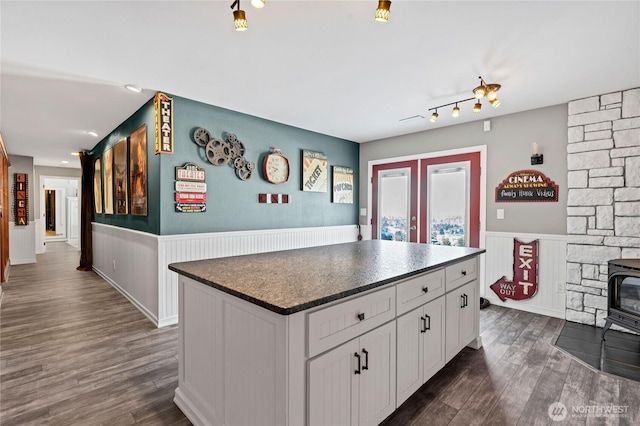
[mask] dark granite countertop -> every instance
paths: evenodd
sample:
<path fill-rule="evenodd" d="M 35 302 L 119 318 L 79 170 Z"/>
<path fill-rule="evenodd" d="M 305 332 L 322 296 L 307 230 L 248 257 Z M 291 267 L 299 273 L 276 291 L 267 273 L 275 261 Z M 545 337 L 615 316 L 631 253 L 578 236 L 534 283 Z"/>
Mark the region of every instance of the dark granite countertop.
<path fill-rule="evenodd" d="M 391 241 L 372 240 L 248 255 L 175 263 L 169 265 L 169 269 L 190 278 L 263 307 L 279 314 L 287 315 L 381 286 L 484 253 L 484 249 L 453 247 Z"/>

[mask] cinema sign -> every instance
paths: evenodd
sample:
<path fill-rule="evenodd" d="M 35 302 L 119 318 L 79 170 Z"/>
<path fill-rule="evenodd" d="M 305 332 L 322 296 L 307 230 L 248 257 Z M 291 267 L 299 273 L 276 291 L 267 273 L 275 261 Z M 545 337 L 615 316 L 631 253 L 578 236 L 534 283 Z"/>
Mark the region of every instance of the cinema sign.
<path fill-rule="evenodd" d="M 521 170 L 511 174 L 496 187 L 495 192 L 495 202 L 558 202 L 558 185 L 553 182 L 542 173 L 534 170 Z"/>

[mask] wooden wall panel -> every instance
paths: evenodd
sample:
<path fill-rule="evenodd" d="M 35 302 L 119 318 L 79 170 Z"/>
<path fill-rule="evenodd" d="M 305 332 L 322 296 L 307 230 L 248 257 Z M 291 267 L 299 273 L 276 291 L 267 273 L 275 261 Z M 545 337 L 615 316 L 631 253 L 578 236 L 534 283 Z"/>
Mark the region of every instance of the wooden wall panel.
<path fill-rule="evenodd" d="M 10 187 L 8 169 L 10 164 L 5 146 L 0 133 L 0 282 L 4 282 L 8 280 L 9 266 L 9 195 Z"/>

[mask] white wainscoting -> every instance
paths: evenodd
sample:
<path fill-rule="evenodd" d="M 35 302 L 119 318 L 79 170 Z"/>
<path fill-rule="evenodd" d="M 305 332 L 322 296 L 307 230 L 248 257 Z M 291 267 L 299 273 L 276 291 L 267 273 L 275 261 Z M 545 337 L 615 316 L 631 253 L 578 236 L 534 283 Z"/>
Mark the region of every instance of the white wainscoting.
<path fill-rule="evenodd" d="M 566 236 L 562 235 L 526 234 L 520 234 L 500 232 L 486 232 L 486 242 L 484 296 L 489 299 L 491 303 L 502 306 L 564 319 L 565 315 L 566 253 Z M 505 275 L 509 281 L 513 278 L 513 263 L 514 259 L 513 246 L 514 237 L 526 243 L 538 239 L 538 292 L 530 299 L 523 301 L 507 300 L 503 303 L 489 287 Z"/>
<path fill-rule="evenodd" d="M 26 226 L 17 226 L 13 223 L 9 223 L 9 256 L 10 264 L 14 265 L 36 263 L 35 231 L 37 224 L 32 221 Z"/>
<path fill-rule="evenodd" d="M 170 263 L 186 261 L 283 250 L 356 241 L 358 228 L 354 225 L 323 227 L 229 232 L 160 236 L 97 223 L 93 223 L 93 244 L 94 270 L 121 292 L 159 327 L 178 323 L 178 275 L 167 268 Z"/>

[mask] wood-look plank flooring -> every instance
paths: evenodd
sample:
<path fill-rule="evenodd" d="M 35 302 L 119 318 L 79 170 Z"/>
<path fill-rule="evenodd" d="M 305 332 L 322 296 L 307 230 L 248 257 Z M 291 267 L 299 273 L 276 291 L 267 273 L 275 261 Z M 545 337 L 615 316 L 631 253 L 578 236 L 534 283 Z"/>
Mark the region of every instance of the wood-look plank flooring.
<path fill-rule="evenodd" d="M 76 272 L 79 253 L 66 243 L 47 243 L 47 254 L 37 256 L 38 264 L 11 266 L 9 282 L 3 285 L 4 294 L 0 308 L 0 425 L 190 425 L 188 421 L 172 401 L 177 383 L 177 330 L 175 326 L 158 329 L 118 292 L 93 272 Z M 520 311 L 492 306 L 481 311 L 481 331 L 484 347 L 478 351 L 466 348 L 385 421 L 383 425 L 555 425 L 547 413 L 551 403 L 561 402 L 568 408 L 568 416 L 560 424 L 593 425 L 640 425 L 640 383 L 599 372 L 553 346 L 564 321 Z M 573 417 L 571 407 L 604 407 L 612 405 L 629 407 L 624 415 Z"/>
<path fill-rule="evenodd" d="M 187 425 L 191 424 L 172 401 L 177 383 L 177 326 L 158 329 L 123 296 L 95 273 L 76 271 L 80 252 L 65 243 L 49 241 L 46 254 L 38 255 L 36 264 L 11 266 L 9 281 L 3 285 L 4 294 L 0 308 L 0 425 Z"/>

